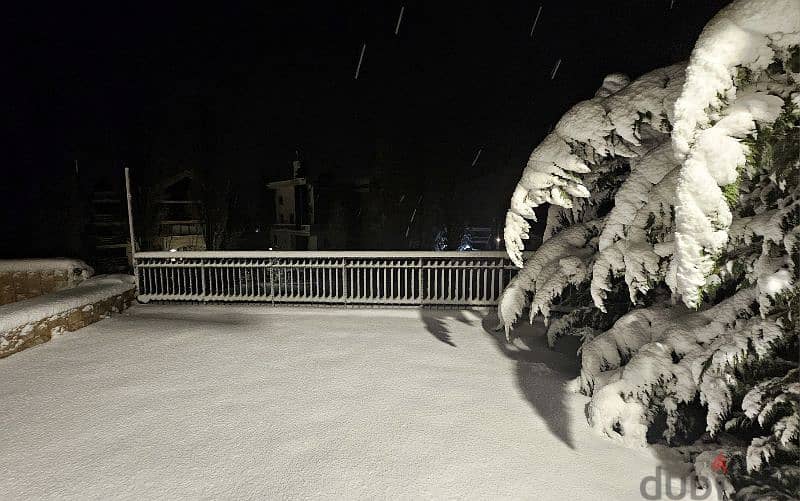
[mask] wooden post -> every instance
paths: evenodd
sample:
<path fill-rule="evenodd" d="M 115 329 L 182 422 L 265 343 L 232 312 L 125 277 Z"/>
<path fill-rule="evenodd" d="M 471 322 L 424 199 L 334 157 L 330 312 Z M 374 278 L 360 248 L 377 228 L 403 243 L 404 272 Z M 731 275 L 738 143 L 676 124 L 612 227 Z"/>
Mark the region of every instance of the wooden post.
<path fill-rule="evenodd" d="M 133 269 L 137 294 L 139 289 L 139 280 L 135 254 L 136 250 L 132 208 L 132 199 L 130 185 L 129 167 L 125 167 L 125 181 L 129 230 L 131 254 L 130 263 Z"/>

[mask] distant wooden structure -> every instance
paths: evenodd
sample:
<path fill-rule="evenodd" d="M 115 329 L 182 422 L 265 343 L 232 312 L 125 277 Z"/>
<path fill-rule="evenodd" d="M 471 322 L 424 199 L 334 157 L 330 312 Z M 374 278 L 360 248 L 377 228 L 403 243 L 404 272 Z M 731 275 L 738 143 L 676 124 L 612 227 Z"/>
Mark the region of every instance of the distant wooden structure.
<path fill-rule="evenodd" d="M 158 249 L 166 251 L 174 250 L 179 251 L 202 251 L 207 249 L 205 213 L 203 202 L 199 198 L 199 192 L 193 172 L 189 170 L 185 170 L 161 181 L 155 188 L 158 195 L 158 239 L 155 243 Z"/>
<path fill-rule="evenodd" d="M 123 195 L 121 191 L 102 186 L 93 191 L 91 198 L 91 233 L 94 252 L 93 257 L 94 266 L 100 273 L 125 273 L 129 272 L 130 254 L 130 247 L 127 229 L 127 223 Z"/>

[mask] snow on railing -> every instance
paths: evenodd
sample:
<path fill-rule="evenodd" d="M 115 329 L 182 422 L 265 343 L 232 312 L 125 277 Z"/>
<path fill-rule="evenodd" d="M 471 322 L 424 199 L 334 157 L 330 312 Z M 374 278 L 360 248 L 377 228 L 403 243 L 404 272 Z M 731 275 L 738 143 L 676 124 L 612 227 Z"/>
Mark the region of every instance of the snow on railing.
<path fill-rule="evenodd" d="M 417 305 L 487 306 L 496 304 L 504 288 L 516 270 L 504 252 L 399 252 L 281 251 L 255 252 L 226 251 L 222 252 L 140 252 L 136 254 L 139 301 L 146 302 L 152 300 L 177 301 L 242 301 L 283 303 L 323 303 L 353 305 Z"/>

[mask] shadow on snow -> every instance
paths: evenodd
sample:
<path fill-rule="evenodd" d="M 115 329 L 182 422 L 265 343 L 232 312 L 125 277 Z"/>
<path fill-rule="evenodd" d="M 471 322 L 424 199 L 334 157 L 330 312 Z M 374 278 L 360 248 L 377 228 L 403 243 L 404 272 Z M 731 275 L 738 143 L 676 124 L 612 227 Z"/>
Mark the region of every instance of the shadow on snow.
<path fill-rule="evenodd" d="M 504 332 L 494 330 L 498 322 L 496 314 L 492 311 L 485 315 L 482 321 L 483 331 L 492 338 L 499 352 L 515 362 L 516 385 L 534 410 L 546 423 L 550 431 L 567 446 L 574 449 L 570 426 L 572 417 L 566 403 L 568 395 L 563 387 L 564 383 L 579 374 L 579 366 L 576 355 L 579 344 L 578 338 L 563 338 L 553 350 L 547 346 L 544 327 L 540 322 L 533 325 L 522 322 L 514 331 L 516 339 L 510 343 L 506 341 Z M 440 341 L 453 347 L 457 347 L 451 338 L 451 331 L 447 324 L 454 321 L 469 324 L 474 323 L 461 311 L 421 310 L 420 317 L 427 331 Z"/>
<path fill-rule="evenodd" d="M 427 331 L 440 341 L 453 347 L 457 347 L 451 338 L 451 332 L 447 323 L 453 320 L 469 325 L 473 322 L 465 315 L 464 311 L 450 311 L 438 310 L 420 309 L 420 315 L 421 319 Z"/>
<path fill-rule="evenodd" d="M 577 338 L 561 338 L 554 348 L 547 347 L 544 325 L 540 321 L 531 325 L 523 320 L 514 330 L 515 339 L 509 344 L 502 329 L 498 331 L 494 330 L 498 324 L 497 314 L 493 311 L 483 318 L 482 324 L 484 331 L 492 337 L 498 349 L 502 354 L 516 363 L 515 369 L 518 387 L 532 407 L 546 423 L 550 431 L 567 446 L 574 450 L 574 444 L 571 427 L 572 416 L 566 401 L 569 395 L 564 387 L 565 382 L 579 375 L 579 366 L 576 353 L 579 345 Z"/>

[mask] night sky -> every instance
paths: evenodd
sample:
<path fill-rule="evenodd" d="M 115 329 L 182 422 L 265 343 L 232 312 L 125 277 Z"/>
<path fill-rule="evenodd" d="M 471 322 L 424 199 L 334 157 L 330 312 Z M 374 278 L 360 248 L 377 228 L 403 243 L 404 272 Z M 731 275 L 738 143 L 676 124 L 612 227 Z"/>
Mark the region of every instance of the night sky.
<path fill-rule="evenodd" d="M 62 3 L 7 13 L 6 58 L 8 145 L 2 189 L 2 222 L 8 236 L 0 249 L 3 254 L 50 254 L 64 252 L 57 231 L 59 218 L 71 202 L 65 191 L 77 159 L 82 176 L 120 176 L 123 165 L 141 174 L 157 157 L 180 158 L 190 155 L 184 150 L 212 152 L 216 165 L 251 180 L 248 197 L 262 196 L 262 181 L 286 177 L 298 148 L 310 170 L 332 171 L 345 178 L 370 173 L 379 158 L 406 177 L 440 186 L 446 213 L 485 211 L 487 218 L 500 217 L 530 151 L 571 105 L 592 96 L 606 74 L 619 71 L 635 77 L 652 69 L 685 59 L 704 24 L 727 2 L 715 0 L 668 0 L 594 2 L 288 2 L 262 2 L 256 7 L 237 6 L 232 2 L 202 8 L 199 2 L 183 8 L 145 3 L 80 5 Z M 458 179 L 480 179 L 481 197 L 458 192 Z M 363 42 L 367 47 L 358 80 L 353 78 Z M 528 35 L 539 5 L 543 9 L 533 39 Z M 401 6 L 405 7 L 398 37 L 393 34 Z M 556 60 L 563 59 L 555 78 L 549 78 Z M 41 234 L 49 230 L 56 236 L 43 244 Z M 477 165 L 471 166 L 479 147 L 483 149 Z"/>

